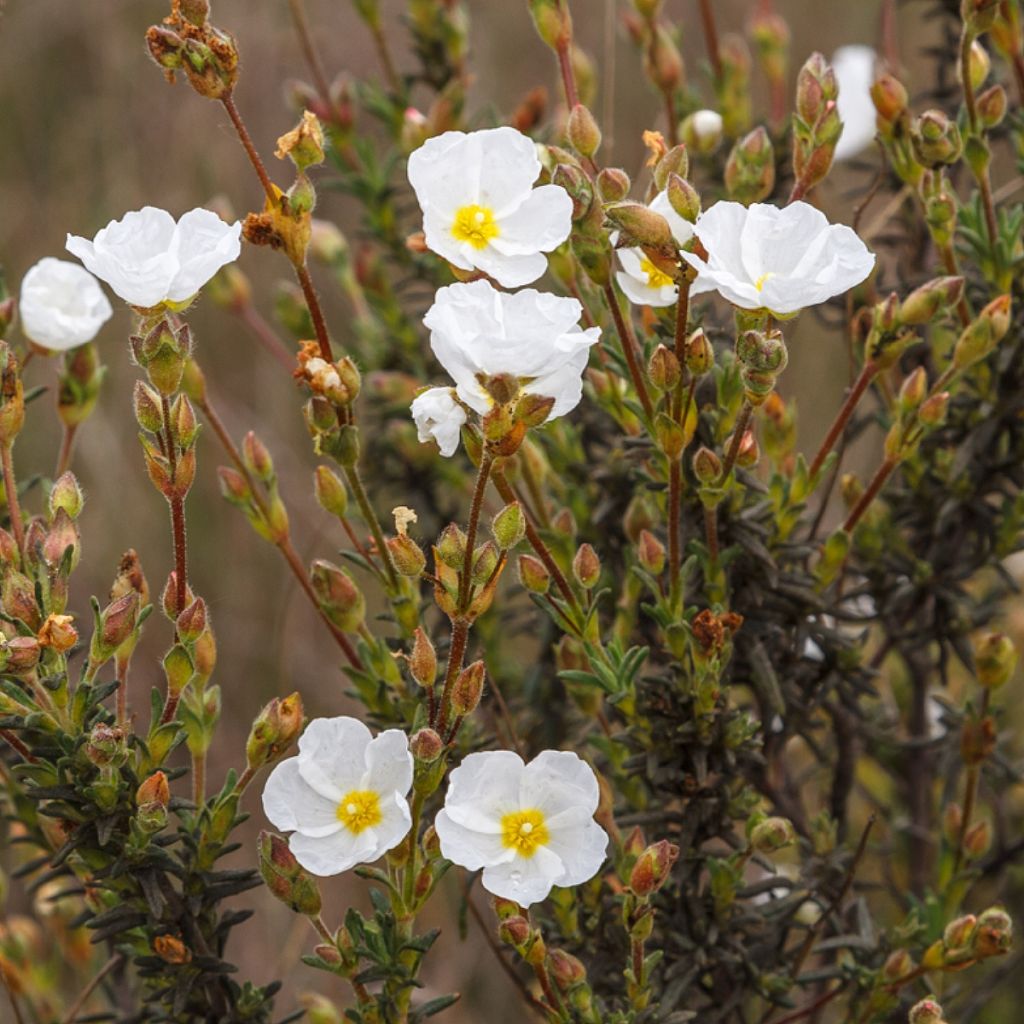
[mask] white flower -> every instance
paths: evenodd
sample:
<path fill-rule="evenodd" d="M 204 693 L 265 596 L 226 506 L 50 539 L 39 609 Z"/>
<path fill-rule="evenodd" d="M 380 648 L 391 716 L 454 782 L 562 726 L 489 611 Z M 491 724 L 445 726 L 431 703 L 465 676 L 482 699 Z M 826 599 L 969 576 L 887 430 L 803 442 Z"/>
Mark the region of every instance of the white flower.
<path fill-rule="evenodd" d="M 528 289 L 511 294 L 497 291 L 485 280 L 442 287 L 424 318 L 435 356 L 455 381 L 459 399 L 482 416 L 495 404 L 480 380 L 499 375 L 508 375 L 519 380 L 523 392 L 555 399 L 548 419 L 564 416 L 578 404 L 582 395 L 582 374 L 586 366 L 590 347 L 599 340 L 599 328 L 581 330 L 577 324 L 583 309 L 578 301 Z"/>
<path fill-rule="evenodd" d="M 572 202 L 567 192 L 555 184 L 532 188 L 542 168 L 533 141 L 510 126 L 467 133 L 452 131 L 430 139 L 410 155 L 407 174 L 424 214 L 426 246 L 462 270 L 481 270 L 506 287 L 517 287 L 534 281 L 547 270 L 546 254 L 565 241 L 571 230 Z"/>
<path fill-rule="evenodd" d="M 838 87 L 837 110 L 844 129 L 834 151 L 834 160 L 844 160 L 856 155 L 873 141 L 876 133 L 876 112 L 870 93 L 874 77 L 876 54 L 872 47 L 861 45 L 848 45 L 840 48 L 833 54 L 832 65 Z"/>
<path fill-rule="evenodd" d="M 119 221 L 112 221 L 91 240 L 68 234 L 66 248 L 81 260 L 90 271 L 106 282 L 121 299 L 135 307 L 152 308 L 166 302 L 177 304 L 189 301 L 221 267 L 237 259 L 240 251 L 241 223 L 227 224 L 211 211 L 199 208 L 186 213 L 176 224 L 170 213 L 152 206 L 128 213 Z"/>
<path fill-rule="evenodd" d="M 690 114 L 683 122 L 681 129 L 681 135 L 683 140 L 689 148 L 701 153 L 709 153 L 716 149 L 722 138 L 724 123 L 721 114 L 711 109 L 700 109 Z"/>
<path fill-rule="evenodd" d="M 482 885 L 491 893 L 526 906 L 544 899 L 553 886 L 574 886 L 593 878 L 603 863 L 608 842 L 606 833 L 593 819 L 599 800 L 598 782 L 592 769 L 574 753 L 548 750 L 526 765 L 514 752 L 498 751 L 469 754 L 451 775 L 444 807 L 437 815 L 435 825 L 444 857 L 472 871 L 483 868 Z"/>
<path fill-rule="evenodd" d="M 673 305 L 678 299 L 678 287 L 672 278 L 653 264 L 641 247 L 618 249 L 619 259 L 623 269 L 616 274 L 618 285 L 633 304 L 660 307 Z M 680 247 L 686 244 L 694 235 L 694 226 L 675 212 L 670 203 L 666 191 L 661 191 L 649 205 L 649 209 L 663 216 L 668 223 L 673 236 Z M 698 277 L 691 285 L 690 294 L 695 295 L 713 289 L 714 285 L 706 283 Z M 616 235 L 612 235 L 612 244 L 616 239 Z"/>
<path fill-rule="evenodd" d="M 75 348 L 92 340 L 102 326 L 113 314 L 110 304 L 95 278 L 78 264 L 46 256 L 26 273 L 21 285 L 19 308 L 24 334 L 36 344 L 53 351 L 63 351 Z"/>
<path fill-rule="evenodd" d="M 412 414 L 417 427 L 419 441 L 425 442 L 433 438 L 436 442 L 442 455 L 446 457 L 452 456 L 458 447 L 462 425 L 466 422 L 467 416 L 466 411 L 455 399 L 450 388 L 435 387 L 427 390 L 418 395 L 411 404 Z"/>
<path fill-rule="evenodd" d="M 373 738 L 368 728 L 358 720 L 345 716 L 312 720 L 298 742 L 299 753 L 276 766 L 267 781 L 262 797 L 265 814 L 276 827 L 293 833 L 289 840 L 290 849 L 303 868 L 319 876 L 338 874 L 358 864 L 372 862 L 400 843 L 410 830 L 411 818 L 406 798 L 413 778 L 413 761 L 404 732 L 390 729 Z"/>
<path fill-rule="evenodd" d="M 683 252 L 681 256 L 730 302 L 744 309 L 766 309 L 778 315 L 791 314 L 845 292 L 865 279 L 874 267 L 875 257 L 850 227 L 830 224 L 822 213 L 806 202 L 795 202 L 782 209 L 766 204 L 743 205 L 737 202 L 718 202 L 698 217 L 694 231 L 708 254 L 707 262 L 692 253 Z"/>

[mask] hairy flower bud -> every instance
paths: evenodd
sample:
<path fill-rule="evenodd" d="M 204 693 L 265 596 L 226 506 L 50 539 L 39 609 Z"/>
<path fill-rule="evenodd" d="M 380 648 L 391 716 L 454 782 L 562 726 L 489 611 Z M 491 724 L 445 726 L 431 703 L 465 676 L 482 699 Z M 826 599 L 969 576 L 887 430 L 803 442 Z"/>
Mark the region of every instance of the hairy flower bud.
<path fill-rule="evenodd" d="M 349 573 L 326 560 L 315 560 L 310 568 L 310 579 L 321 608 L 334 625 L 345 632 L 355 632 L 364 621 L 366 605 L 363 594 Z"/>
<path fill-rule="evenodd" d="M 322 508 L 329 513 L 342 518 L 347 514 L 348 502 L 348 492 L 345 483 L 328 466 L 319 466 L 316 470 L 314 476 L 314 488 L 316 499 Z"/>
<path fill-rule="evenodd" d="M 303 703 L 297 691 L 284 698 L 273 698 L 261 711 L 252 724 L 246 746 L 247 767 L 254 771 L 279 759 L 297 739 L 303 727 Z"/>
<path fill-rule="evenodd" d="M 909 1024 L 945 1024 L 942 1007 L 934 1000 L 929 998 L 920 1001 L 911 1008 L 908 1019 Z"/>
<path fill-rule="evenodd" d="M 750 843 L 753 849 L 761 853 L 770 853 L 791 845 L 796 839 L 796 834 L 792 825 L 787 819 L 779 817 L 769 817 L 754 826 L 750 834 Z"/>
<path fill-rule="evenodd" d="M 318 917 L 321 911 L 321 898 L 318 885 L 314 878 L 301 867 L 289 848 L 286 840 L 282 837 L 262 830 L 258 838 L 258 863 L 261 876 L 272 894 L 296 912 L 311 917 Z"/>
<path fill-rule="evenodd" d="M 426 566 L 426 557 L 421 547 L 410 537 L 406 533 L 387 539 L 385 543 L 394 564 L 399 573 L 410 578 L 418 578 L 423 572 Z"/>
<path fill-rule="evenodd" d="M 542 595 L 546 593 L 550 586 L 550 573 L 541 561 L 532 555 L 522 554 L 518 558 L 517 567 L 519 579 L 524 588 L 531 592 Z"/>
<path fill-rule="evenodd" d="M 428 764 L 436 761 L 443 751 L 444 747 L 443 741 L 437 732 L 430 728 L 424 728 L 415 733 L 410 739 L 410 749 L 413 755 L 417 760 Z"/>
<path fill-rule="evenodd" d="M 572 147 L 584 157 L 593 157 L 601 145 L 601 132 L 593 115 L 584 105 L 577 103 L 570 113 L 567 126 L 567 136 Z"/>
<path fill-rule="evenodd" d="M 725 183 L 729 198 L 748 205 L 762 200 L 771 194 L 775 183 L 775 165 L 774 152 L 769 135 L 763 126 L 760 126 L 735 143 L 725 167 Z"/>
<path fill-rule="evenodd" d="M 1002 907 L 991 907 L 978 916 L 976 929 L 973 935 L 973 952 L 978 956 L 984 958 L 1005 954 L 1011 948 L 1013 933 L 1013 921 Z"/>
<path fill-rule="evenodd" d="M 452 688 L 450 700 L 453 712 L 458 716 L 463 717 L 472 713 L 479 704 L 482 695 L 485 675 L 485 667 L 483 661 L 479 660 L 462 669 Z"/>
<path fill-rule="evenodd" d="M 574 558 L 572 566 L 574 576 L 581 585 L 588 590 L 596 586 L 600 577 L 601 569 L 600 559 L 590 544 L 585 543 L 580 545 Z"/>
<path fill-rule="evenodd" d="M 517 546 L 525 536 L 526 522 L 522 507 L 517 500 L 502 508 L 492 521 L 491 527 L 494 538 L 499 548 L 504 552 Z"/>
<path fill-rule="evenodd" d="M 666 840 L 661 840 L 645 849 L 638 857 L 632 869 L 629 884 L 631 890 L 638 896 L 646 898 L 659 890 L 669 878 L 673 866 L 678 858 L 680 851 L 679 847 Z"/>
<path fill-rule="evenodd" d="M 629 193 L 631 185 L 629 175 L 623 170 L 619 168 L 604 168 L 598 173 L 596 181 L 601 200 L 606 203 L 612 203 L 624 200 Z"/>
<path fill-rule="evenodd" d="M 1003 295 L 991 301 L 963 331 L 954 349 L 953 364 L 959 371 L 965 369 L 987 356 L 1003 338 L 1009 329 L 1011 314 L 1011 296 Z"/>
<path fill-rule="evenodd" d="M 958 161 L 963 151 L 963 145 L 959 129 L 956 123 L 947 117 L 943 111 L 935 109 L 927 111 L 915 120 L 911 128 L 911 141 L 917 158 L 924 166 L 933 168 Z"/>
<path fill-rule="evenodd" d="M 914 290 L 899 306 L 898 317 L 899 321 L 910 326 L 920 325 L 931 321 L 940 313 L 957 304 L 963 295 L 964 279 L 958 276 L 935 278 Z"/>
<path fill-rule="evenodd" d="M 720 460 L 716 454 L 705 446 L 701 446 L 694 455 L 693 462 L 693 469 L 699 483 L 707 485 L 715 483 L 720 476 L 723 468 Z"/>
<path fill-rule="evenodd" d="M 637 545 L 637 557 L 641 566 L 653 575 L 657 576 L 664 570 L 666 554 L 664 545 L 648 530 L 644 529 L 640 533 Z"/>
<path fill-rule="evenodd" d="M 435 648 L 428 636 L 421 627 L 417 627 L 414 633 L 413 649 L 408 658 L 408 664 L 414 680 L 421 686 L 428 689 L 434 685 L 437 673 L 437 660 Z"/>
<path fill-rule="evenodd" d="M 84 505 L 84 496 L 76 478 L 73 473 L 67 471 L 55 481 L 50 493 L 48 505 L 51 517 L 55 517 L 59 511 L 63 511 L 69 519 L 74 520 L 78 518 Z"/>
<path fill-rule="evenodd" d="M 679 133 L 683 143 L 690 151 L 700 154 L 710 154 L 717 149 L 723 137 L 724 126 L 722 114 L 705 108 L 694 112 L 687 116 L 680 125 Z"/>

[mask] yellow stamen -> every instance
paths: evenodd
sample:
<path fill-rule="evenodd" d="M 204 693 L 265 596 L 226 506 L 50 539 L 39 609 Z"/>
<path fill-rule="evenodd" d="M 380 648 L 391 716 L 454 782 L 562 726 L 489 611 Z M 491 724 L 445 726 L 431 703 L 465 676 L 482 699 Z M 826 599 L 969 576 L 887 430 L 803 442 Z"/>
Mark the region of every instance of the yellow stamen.
<path fill-rule="evenodd" d="M 646 274 L 649 287 L 654 288 L 659 288 L 675 284 L 672 277 L 655 266 L 651 260 L 645 257 L 641 257 L 641 269 Z"/>
<path fill-rule="evenodd" d="M 539 847 L 547 845 L 550 839 L 543 813 L 537 809 L 528 809 L 507 814 L 501 819 L 502 839 L 504 847 L 514 849 L 520 855 L 526 858 L 532 857 Z"/>
<path fill-rule="evenodd" d="M 765 284 L 768 280 L 777 275 L 773 272 L 766 272 L 756 279 L 754 283 L 756 289 L 759 293 L 762 291 Z"/>
<path fill-rule="evenodd" d="M 336 813 L 338 818 L 351 833 L 358 835 L 366 829 L 375 826 L 381 822 L 382 818 L 379 796 L 375 791 L 368 791 L 354 790 L 346 794 L 338 805 Z"/>
<path fill-rule="evenodd" d="M 454 238 L 462 242 L 467 242 L 476 249 L 483 249 L 494 238 L 500 234 L 500 230 L 494 218 L 493 210 L 473 203 L 459 209 L 456 213 L 451 232 Z"/>

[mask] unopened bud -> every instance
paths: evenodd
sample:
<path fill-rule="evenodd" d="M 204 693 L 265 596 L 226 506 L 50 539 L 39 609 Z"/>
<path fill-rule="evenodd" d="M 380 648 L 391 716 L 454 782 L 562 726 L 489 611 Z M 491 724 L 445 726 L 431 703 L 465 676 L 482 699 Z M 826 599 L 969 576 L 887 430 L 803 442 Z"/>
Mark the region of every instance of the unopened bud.
<path fill-rule="evenodd" d="M 517 564 L 517 569 L 520 582 L 529 591 L 542 595 L 546 593 L 550 586 L 550 573 L 540 560 L 529 554 L 524 554 L 519 556 Z"/>
<path fill-rule="evenodd" d="M 780 817 L 770 817 L 763 820 L 752 829 L 750 836 L 751 847 L 761 853 L 770 853 L 791 845 L 796 839 L 795 831 L 790 821 Z"/>
<path fill-rule="evenodd" d="M 633 892 L 640 897 L 648 897 L 659 890 L 669 878 L 673 866 L 678 858 L 680 851 L 678 846 L 666 840 L 662 840 L 645 849 L 637 859 L 631 872 L 629 885 Z"/>
<path fill-rule="evenodd" d="M 692 113 L 685 118 L 680 126 L 680 137 L 689 150 L 701 154 L 709 154 L 719 147 L 723 133 L 723 119 L 721 113 L 708 109 L 701 109 Z"/>
<path fill-rule="evenodd" d="M 264 483 L 270 483 L 274 477 L 274 468 L 272 458 L 267 448 L 253 431 L 249 431 L 243 439 L 242 452 L 242 459 L 249 472 L 257 479 Z"/>
<path fill-rule="evenodd" d="M 648 376 L 652 384 L 660 390 L 668 392 L 673 391 L 679 383 L 681 378 L 681 368 L 678 360 L 674 352 L 663 344 L 659 344 L 650 358 L 648 365 Z"/>
<path fill-rule="evenodd" d="M 601 133 L 593 114 L 582 104 L 577 103 L 572 109 L 569 116 L 567 128 L 567 135 L 570 143 L 575 151 L 585 157 L 593 157 L 601 143 Z"/>
<path fill-rule="evenodd" d="M 945 1024 L 942 1007 L 934 1000 L 929 998 L 916 1003 L 910 1010 L 908 1020 L 909 1024 Z"/>
<path fill-rule="evenodd" d="M 527 919 L 517 914 L 513 914 L 504 918 L 499 927 L 499 938 L 506 944 L 518 949 L 524 946 L 529 940 L 531 936 L 531 928 Z"/>
<path fill-rule="evenodd" d="M 54 484 L 49 497 L 49 509 L 51 517 L 55 516 L 62 509 L 71 520 L 77 519 L 81 512 L 84 504 L 84 496 L 74 474 L 69 471 L 63 474 Z"/>
<path fill-rule="evenodd" d="M 721 475 L 722 465 L 717 455 L 707 447 L 701 446 L 694 455 L 693 462 L 693 469 L 699 483 L 707 485 L 715 483 Z"/>
<path fill-rule="evenodd" d="M 964 279 L 956 275 L 934 279 L 915 289 L 899 307 L 898 320 L 904 324 L 911 326 L 917 326 L 931 321 L 941 312 L 955 305 L 963 295 Z"/>
<path fill-rule="evenodd" d="M 479 660 L 462 669 L 452 688 L 450 700 L 453 712 L 458 716 L 463 717 L 472 713 L 479 704 L 482 695 L 485 675 L 485 667 L 483 662 Z"/>
<path fill-rule="evenodd" d="M 694 187 L 679 175 L 671 174 L 667 178 L 666 189 L 667 197 L 674 212 L 689 223 L 694 223 L 701 212 L 701 203 L 699 195 Z"/>
<path fill-rule="evenodd" d="M 578 549 L 573 561 L 573 573 L 578 582 L 586 589 L 592 589 L 598 582 L 601 570 L 600 560 L 593 548 L 590 544 L 584 543 Z"/>
<path fill-rule="evenodd" d="M 878 115 L 880 126 L 888 126 L 890 133 L 892 127 L 902 116 L 908 107 L 909 99 L 907 91 L 900 81 L 890 74 L 884 73 L 876 78 L 871 88 L 871 97 Z"/>
<path fill-rule="evenodd" d="M 991 632 L 983 636 L 975 647 L 975 670 L 979 684 L 986 689 L 996 689 L 1002 686 L 1012 677 L 1018 661 L 1018 652 L 1012 640 L 1003 633 Z"/>
<path fill-rule="evenodd" d="M 813 126 L 825 115 L 827 103 L 835 103 L 838 97 L 838 87 L 834 71 L 822 54 L 815 51 L 808 59 L 798 73 L 796 103 L 798 116 L 809 126 Z"/>
<path fill-rule="evenodd" d="M 729 198 L 747 205 L 760 201 L 772 193 L 775 182 L 775 163 L 773 147 L 769 136 L 764 127 L 760 126 L 735 143 L 728 159 L 725 170 L 725 183 Z"/>
<path fill-rule="evenodd" d="M 355 632 L 362 624 L 365 617 L 365 597 L 348 572 L 325 560 L 315 560 L 311 567 L 310 578 L 314 591 L 325 614 L 336 627 L 346 632 Z"/>
<path fill-rule="evenodd" d="M 637 544 L 637 555 L 639 563 L 651 574 L 657 576 L 664 570 L 666 554 L 664 545 L 648 530 L 644 529 L 640 534 Z"/>
<path fill-rule="evenodd" d="M 1004 87 L 998 83 L 987 89 L 978 96 L 976 102 L 977 112 L 983 126 L 987 129 L 995 128 L 1002 122 L 1006 114 L 1008 106 L 1007 94 Z"/>
<path fill-rule="evenodd" d="M 498 546 L 503 552 L 515 547 L 520 543 L 525 535 L 526 522 L 522 507 L 517 500 L 504 507 L 494 518 L 491 527 L 494 538 Z"/>
<path fill-rule="evenodd" d="M 631 183 L 629 176 L 625 171 L 619 168 L 604 168 L 599 172 L 596 180 L 600 196 L 603 202 L 608 203 L 623 201 L 629 194 Z"/>
<path fill-rule="evenodd" d="M 965 832 L 963 840 L 963 848 L 965 856 L 971 860 L 976 860 L 985 855 L 990 850 L 992 839 L 992 830 L 987 820 L 981 820 L 973 825 Z"/>
<path fill-rule="evenodd" d="M 993 907 L 986 910 L 978 917 L 976 930 L 973 937 L 973 952 L 981 958 L 1006 954 L 1011 947 L 1013 935 L 1013 921 L 1002 907 Z"/>
<path fill-rule="evenodd" d="M 563 993 L 567 993 L 575 986 L 586 981 L 586 970 L 581 961 L 564 950 L 558 949 L 548 951 L 547 964 L 550 976 L 558 990 Z"/>
<path fill-rule="evenodd" d="M 404 576 L 412 578 L 419 578 L 426 566 L 426 557 L 421 547 L 410 537 L 406 533 L 386 540 L 386 545 L 396 569 Z"/>
<path fill-rule="evenodd" d="M 413 734 L 410 740 L 410 750 L 416 759 L 425 763 L 432 763 L 437 760 L 444 748 L 443 741 L 436 731 L 430 728 L 424 728 Z"/>
<path fill-rule="evenodd" d="M 442 532 L 435 549 L 437 555 L 444 564 L 454 569 L 461 570 L 465 561 L 466 555 L 467 538 L 465 534 L 456 524 L 450 523 Z"/>
<path fill-rule="evenodd" d="M 314 488 L 316 499 L 322 508 L 329 513 L 339 517 L 343 517 L 347 514 L 348 502 L 348 492 L 346 486 L 339 476 L 326 466 L 319 466 L 314 475 Z"/>
<path fill-rule="evenodd" d="M 1009 329 L 1011 313 L 1011 299 L 1009 295 L 1002 295 L 991 301 L 962 333 L 954 349 L 953 363 L 957 370 L 965 369 L 987 356 L 1003 338 Z"/>
<path fill-rule="evenodd" d="M 258 863 L 261 876 L 271 893 L 297 913 L 316 918 L 321 913 L 321 898 L 318 885 L 314 878 L 301 867 L 289 848 L 287 842 L 283 837 L 264 831 L 258 836 Z"/>
<path fill-rule="evenodd" d="M 964 149 L 958 126 L 942 110 L 927 110 L 913 124 L 911 130 L 911 139 L 917 159 L 926 166 L 934 168 L 940 165 L 956 163 Z"/>
<path fill-rule="evenodd" d="M 437 673 L 437 660 L 435 648 L 428 636 L 421 627 L 417 627 L 414 633 L 413 648 L 408 658 L 408 664 L 414 680 L 421 686 L 430 689 L 434 684 Z"/>

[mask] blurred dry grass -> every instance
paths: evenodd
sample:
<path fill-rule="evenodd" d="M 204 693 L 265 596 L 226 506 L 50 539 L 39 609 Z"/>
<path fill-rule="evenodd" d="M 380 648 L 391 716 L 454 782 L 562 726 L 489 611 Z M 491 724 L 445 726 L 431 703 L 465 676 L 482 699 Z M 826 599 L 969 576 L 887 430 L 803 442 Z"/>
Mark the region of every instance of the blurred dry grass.
<path fill-rule="evenodd" d="M 62 253 L 65 231 L 89 235 L 108 220 L 147 203 L 180 212 L 224 194 L 240 215 L 260 199 L 257 185 L 220 106 L 199 99 L 185 86 L 167 87 L 145 54 L 141 34 L 167 12 L 167 0 L 9 0 L 0 12 L 0 256 L 12 287 L 37 259 Z M 223 689 L 224 717 L 210 770 L 214 784 L 239 760 L 250 718 L 269 697 L 300 688 L 311 715 L 347 711 L 335 650 L 270 547 L 258 540 L 238 513 L 219 500 L 214 469 L 222 459 L 214 443 L 201 441 L 199 482 L 190 499 L 190 559 L 195 588 L 209 601 L 221 651 L 216 679 Z M 72 610 L 87 616 L 89 593 L 105 594 L 122 549 L 137 548 L 153 587 L 159 588 L 172 564 L 165 506 L 145 478 L 129 402 L 135 372 L 127 359 L 128 313 L 121 308 L 100 339 L 110 374 L 97 412 L 82 433 L 74 464 L 89 498 L 83 518 L 84 560 L 77 574 Z M 232 318 L 205 302 L 191 318 L 214 398 L 235 437 L 254 427 L 275 456 L 301 554 L 331 557 L 340 541 L 309 496 L 313 460 L 292 383 Z M 284 100 L 283 82 L 306 74 L 284 0 L 214 0 L 216 20 L 237 34 L 245 62 L 237 97 L 258 147 L 266 156 L 293 117 Z M 556 85 L 549 56 L 533 33 L 523 0 L 470 0 L 476 110 L 490 104 L 507 112 L 527 90 L 542 81 L 554 92 Z M 660 106 L 638 72 L 637 56 L 620 31 L 609 43 L 606 0 L 573 0 L 579 39 L 605 77 L 615 64 L 615 153 L 603 155 L 635 171 L 641 162 L 640 131 L 656 122 Z M 502 1024 L 523 1019 L 515 996 L 470 921 L 470 942 L 460 942 L 450 919 L 425 975 L 434 990 L 462 990 L 463 1003 L 445 1019 Z M 236 933 L 233 951 L 245 976 L 262 983 L 280 975 L 287 981 L 282 1010 L 306 987 L 324 987 L 325 978 L 296 964 L 298 952 L 312 946 L 312 932 L 261 891 L 245 898 L 259 914 Z M 784 388 L 800 395 L 805 435 L 814 440 L 845 384 L 847 359 L 841 337 L 829 336 L 809 317 L 801 322 Z M 878 4 L 780 0 L 778 6 L 794 27 L 794 64 L 816 48 L 827 53 L 845 41 L 875 41 Z M 345 0 L 307 0 L 319 47 L 330 72 L 346 69 L 356 78 L 377 73 L 366 34 Z M 21 475 L 50 472 L 59 432 L 47 396 L 34 406 L 16 457 Z M 170 635 L 165 623 L 153 619 L 134 665 L 134 706 L 145 707 L 145 692 L 160 682 L 156 658 Z M 691 79 L 699 79 L 703 48 L 692 0 L 666 0 L 666 14 L 680 20 Z M 240 265 L 253 280 L 258 304 L 268 316 L 270 289 L 285 268 L 266 252 L 246 251 Z M 343 879 L 329 885 L 328 920 L 338 920 L 348 900 L 363 901 L 362 887 Z M 357 220 L 350 201 L 327 192 L 317 212 L 350 229 Z M 715 5 L 723 30 L 739 30 L 750 5 L 742 0 L 723 0 Z M 832 184 L 824 197 L 834 215 L 849 222 L 853 200 Z M 263 817 L 252 799 L 253 818 L 237 861 L 251 860 L 252 840 Z M 53 382 L 56 370 L 38 359 L 29 371 L 30 384 Z M 331 295 L 328 300 L 336 337 L 344 338 L 345 310 Z M 447 892 L 456 905 L 454 871 Z M 913 8 L 904 18 L 917 30 Z M 397 18 L 401 3 L 386 4 Z"/>

